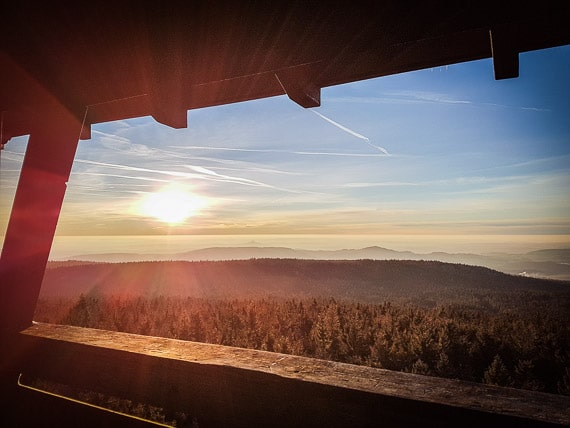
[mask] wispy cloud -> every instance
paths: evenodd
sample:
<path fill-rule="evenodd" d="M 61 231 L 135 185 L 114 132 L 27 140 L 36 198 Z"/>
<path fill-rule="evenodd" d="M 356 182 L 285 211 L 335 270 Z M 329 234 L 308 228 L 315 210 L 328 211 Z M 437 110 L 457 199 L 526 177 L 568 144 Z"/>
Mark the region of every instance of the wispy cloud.
<path fill-rule="evenodd" d="M 213 175 L 222 181 L 229 182 L 251 186 L 268 187 L 274 187 L 269 185 L 251 180 L 243 179 L 236 177 L 225 176 L 213 174 L 195 173 L 190 173 L 178 171 L 170 171 L 138 167 L 94 161 L 78 159 L 75 162 L 126 171 L 140 172 L 163 175 L 177 178 L 196 179 L 208 179 Z"/>
<path fill-rule="evenodd" d="M 166 183 L 170 180 L 162 179 L 145 177 L 139 176 L 135 176 L 116 174 L 103 173 L 91 172 L 74 172 L 73 175 L 78 176 L 85 176 L 104 177 L 124 179 L 131 180 L 135 180 L 155 182 L 159 182 Z"/>
<path fill-rule="evenodd" d="M 339 187 L 348 188 L 359 188 L 380 187 L 403 187 L 420 186 L 424 186 L 428 183 L 414 182 L 398 182 L 388 181 L 386 182 L 356 182 L 343 184 Z"/>
<path fill-rule="evenodd" d="M 567 172 L 567 166 L 570 161 L 570 155 L 566 154 L 562 154 L 564 155 L 530 159 L 526 161 L 514 163 L 506 163 L 501 165 L 484 168 L 482 168 L 478 171 L 487 171 L 511 169 L 528 168 L 545 168 L 552 171 L 560 169 Z"/>
<path fill-rule="evenodd" d="M 111 134 L 100 131 L 93 129 L 92 129 L 91 133 L 95 135 L 97 135 L 108 138 L 113 140 L 125 142 L 130 143 L 130 139 L 116 135 L 117 134 Z"/>
<path fill-rule="evenodd" d="M 498 183 L 527 183 L 534 177 L 526 175 L 524 176 L 510 176 L 488 177 L 481 176 L 459 177 L 438 180 L 408 181 L 390 181 L 368 182 L 354 182 L 342 184 L 340 187 L 347 188 L 361 188 L 384 187 L 414 187 L 443 186 L 454 187 L 458 186 L 462 187 L 469 186 L 492 185 Z"/>
<path fill-rule="evenodd" d="M 3 149 L 0 155 L 0 162 L 3 160 L 8 160 L 16 162 L 21 163 L 23 162 L 24 154 L 22 153 L 13 152 L 9 150 Z"/>
<path fill-rule="evenodd" d="M 156 174 L 179 179 L 202 180 L 206 181 L 235 184 L 239 185 L 264 188 L 277 190 L 285 192 L 298 193 L 303 191 L 285 188 L 250 179 L 220 174 L 204 167 L 191 165 L 179 165 L 194 172 L 172 171 L 139 167 L 117 164 L 80 159 L 76 159 L 77 163 L 97 166 L 100 167 L 140 173 Z"/>
<path fill-rule="evenodd" d="M 524 107 L 524 106 L 520 108 L 523 110 L 535 111 L 540 112 L 549 112 L 552 110 L 547 108 L 531 107 Z"/>
<path fill-rule="evenodd" d="M 305 156 L 329 156 L 364 157 L 385 157 L 386 154 L 355 153 L 345 152 L 310 151 L 295 151 L 275 149 L 257 149 L 235 148 L 225 147 L 203 146 L 170 146 L 168 147 L 179 149 L 222 151 L 241 152 L 264 153 L 287 154 Z M 373 146 L 377 149 L 383 151 L 379 147 Z"/>
<path fill-rule="evenodd" d="M 231 166 L 211 166 L 210 169 L 217 171 L 237 171 L 242 172 L 245 170 L 251 172 L 272 174 L 287 175 L 292 176 L 307 175 L 303 172 L 285 171 L 272 168 L 253 165 L 251 164 L 243 165 L 239 162 L 235 161 L 227 161 L 225 162 L 221 162 Z M 218 162 L 218 159 L 204 158 L 197 157 L 195 160 L 207 160 L 213 162 Z"/>
<path fill-rule="evenodd" d="M 534 106 L 520 106 L 490 102 L 461 99 L 455 98 L 447 94 L 427 91 L 403 91 L 391 91 L 383 93 L 378 96 L 354 97 L 355 96 L 341 97 L 331 97 L 328 101 L 332 102 L 347 103 L 370 104 L 427 104 L 484 106 L 498 108 L 503 108 L 518 109 L 527 111 L 544 112 L 548 112 L 552 109 Z"/>
<path fill-rule="evenodd" d="M 472 101 L 460 99 L 456 99 L 446 94 L 436 92 L 422 91 L 389 91 L 376 96 L 356 97 L 352 96 L 344 97 L 334 97 L 328 100 L 332 102 L 349 103 L 372 104 L 462 104 L 466 105 L 473 104 Z"/>
<path fill-rule="evenodd" d="M 390 96 L 413 101 L 427 103 L 454 104 L 472 104 L 472 102 L 468 100 L 456 99 L 446 94 L 428 91 L 397 91 L 388 93 L 388 96 Z"/>
<path fill-rule="evenodd" d="M 220 174 L 214 171 L 201 166 L 187 165 L 183 166 L 193 171 L 198 174 L 192 174 L 193 178 L 199 177 L 202 179 L 217 181 L 222 181 L 222 182 L 239 184 L 251 186 L 262 187 L 275 188 L 274 186 L 257 181 L 243 178 Z"/>

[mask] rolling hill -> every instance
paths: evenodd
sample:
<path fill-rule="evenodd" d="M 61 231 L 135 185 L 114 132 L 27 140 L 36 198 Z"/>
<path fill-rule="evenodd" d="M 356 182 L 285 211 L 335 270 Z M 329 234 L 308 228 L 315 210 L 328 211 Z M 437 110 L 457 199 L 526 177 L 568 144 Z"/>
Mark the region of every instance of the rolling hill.
<path fill-rule="evenodd" d="M 119 262 L 152 261 L 165 260 L 199 261 L 244 260 L 255 258 L 278 258 L 328 260 L 359 260 L 363 259 L 382 260 L 424 260 L 466 264 L 486 267 L 506 273 L 511 274 L 551 279 L 570 280 L 570 249 L 552 249 L 535 251 L 522 254 L 494 253 L 486 254 L 434 252 L 424 254 L 407 251 L 398 251 L 377 246 L 355 249 L 327 250 L 308 250 L 279 247 L 242 246 L 244 247 L 212 247 L 171 254 L 144 254 L 122 253 L 89 254 L 77 255 L 70 259 L 78 261 Z"/>
<path fill-rule="evenodd" d="M 330 297 L 370 302 L 382 301 L 393 297 L 417 299 L 438 294 L 461 295 L 478 290 L 487 292 L 568 292 L 570 287 L 567 282 L 555 281 L 509 275 L 483 267 L 433 261 L 396 260 L 325 260 L 288 259 L 252 259 L 248 260 L 204 261 L 197 262 L 171 261 L 103 263 L 57 262 L 47 270 L 41 292 L 41 297 L 72 297 L 82 295 L 167 296 L 182 296 L 208 298 L 256 298 L 268 296 L 285 297 Z"/>

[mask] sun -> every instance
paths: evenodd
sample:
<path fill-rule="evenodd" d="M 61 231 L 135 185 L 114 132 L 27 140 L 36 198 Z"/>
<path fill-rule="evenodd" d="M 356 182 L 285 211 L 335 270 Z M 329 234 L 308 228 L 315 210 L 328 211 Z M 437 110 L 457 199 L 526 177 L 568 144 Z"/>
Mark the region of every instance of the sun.
<path fill-rule="evenodd" d="M 145 196 L 139 208 L 141 213 L 146 216 L 154 218 L 162 222 L 170 225 L 174 225 L 184 223 L 187 219 L 196 215 L 206 204 L 206 198 L 203 197 L 177 186 L 171 185 L 149 194 Z"/>

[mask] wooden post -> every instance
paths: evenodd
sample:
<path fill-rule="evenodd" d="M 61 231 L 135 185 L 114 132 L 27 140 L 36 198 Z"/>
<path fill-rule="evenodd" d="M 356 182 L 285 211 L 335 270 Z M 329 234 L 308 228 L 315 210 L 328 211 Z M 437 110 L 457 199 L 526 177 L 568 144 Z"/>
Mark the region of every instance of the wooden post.
<path fill-rule="evenodd" d="M 0 324 L 2 336 L 9 336 L 31 325 L 32 320 L 58 220 L 81 129 L 81 124 L 76 117 L 63 110 L 56 112 L 48 112 L 31 131 L 0 259 Z"/>

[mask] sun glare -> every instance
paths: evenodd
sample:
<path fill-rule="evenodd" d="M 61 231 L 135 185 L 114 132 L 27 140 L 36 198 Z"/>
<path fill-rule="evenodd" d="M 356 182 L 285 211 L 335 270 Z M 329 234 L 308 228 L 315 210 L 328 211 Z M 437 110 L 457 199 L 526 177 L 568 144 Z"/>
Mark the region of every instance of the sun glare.
<path fill-rule="evenodd" d="M 206 199 L 182 188 L 174 186 L 169 186 L 158 191 L 147 195 L 143 200 L 140 209 L 141 213 L 146 216 L 153 217 L 162 222 L 172 225 L 183 223 L 189 218 L 197 214 L 206 204 Z"/>

